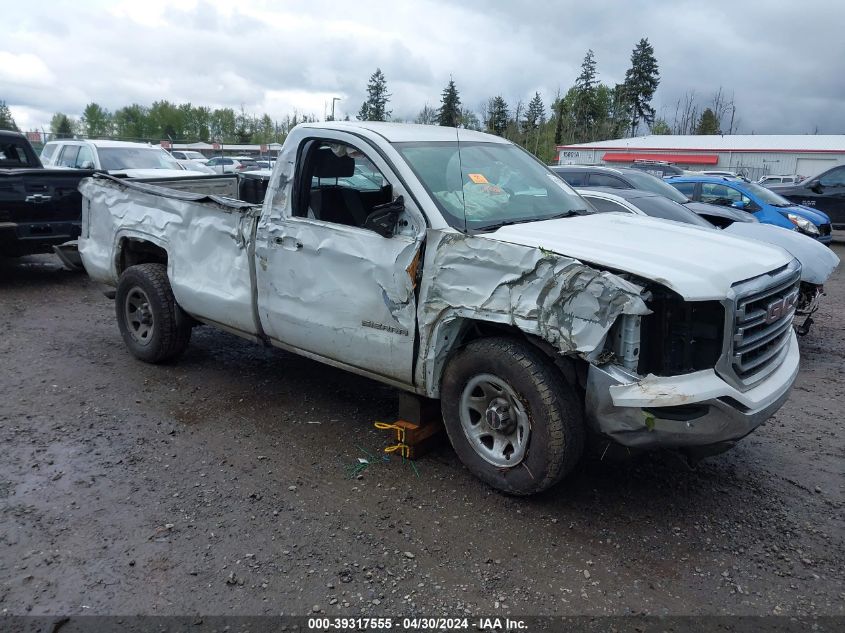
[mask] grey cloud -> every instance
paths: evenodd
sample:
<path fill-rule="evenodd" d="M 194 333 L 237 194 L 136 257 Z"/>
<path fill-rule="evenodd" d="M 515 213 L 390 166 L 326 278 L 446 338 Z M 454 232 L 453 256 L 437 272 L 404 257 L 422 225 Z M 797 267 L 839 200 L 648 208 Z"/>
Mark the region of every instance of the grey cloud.
<path fill-rule="evenodd" d="M 1 86 L 0 97 L 16 108 L 77 113 L 91 100 L 113 109 L 134 102 L 148 104 L 160 98 L 213 106 L 258 107 L 272 90 L 341 96 L 341 111 L 354 115 L 364 98 L 367 79 L 377 66 L 387 74 L 394 115 L 410 120 L 425 103 L 436 107 L 450 75 L 455 79 L 465 106 L 478 110 L 487 98 L 500 93 L 509 103 L 526 102 L 538 90 L 548 105 L 558 88 L 565 90 L 573 83 L 587 48 L 595 50 L 600 79 L 610 85 L 623 80 L 632 47 L 645 35 L 653 43 L 663 77 L 653 105 L 670 117 L 676 101 L 692 88 L 705 100 L 720 87 L 734 93 L 743 131 L 770 132 L 844 131 L 845 47 L 838 32 L 845 21 L 845 5 L 820 1 L 803 3 L 799 12 L 794 4 L 774 2 L 659 2 L 521 3 L 469 0 L 459 5 L 445 0 L 392 4 L 370 0 L 350 4 L 313 0 L 269 4 L 254 16 L 256 2 L 231 7 L 231 14 L 203 1 L 192 7 L 169 7 L 162 15 L 162 24 L 147 26 L 112 14 L 108 5 L 11 5 L 5 9 L 10 30 L 0 50 L 36 53 L 60 81 L 61 86 Z M 274 27 L 270 13 L 281 13 L 281 29 Z M 290 104 L 303 112 L 314 109 L 312 104 Z M 279 119 L 287 112 L 270 112 Z"/>

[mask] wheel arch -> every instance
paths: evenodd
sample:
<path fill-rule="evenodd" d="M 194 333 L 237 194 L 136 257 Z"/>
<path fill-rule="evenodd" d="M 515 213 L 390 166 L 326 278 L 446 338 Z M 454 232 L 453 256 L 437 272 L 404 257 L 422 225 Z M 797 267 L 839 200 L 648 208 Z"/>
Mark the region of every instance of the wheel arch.
<path fill-rule="evenodd" d="M 513 338 L 530 344 L 542 352 L 561 372 L 568 383 L 581 388 L 585 388 L 588 362 L 578 356 L 561 354 L 555 347 L 540 337 L 526 332 L 515 325 L 478 318 L 474 316 L 463 316 L 451 315 L 440 319 L 432 328 L 432 334 L 422 363 L 427 396 L 439 399 L 444 371 L 450 359 L 461 349 L 471 342 L 482 338 L 499 337 Z"/>
<path fill-rule="evenodd" d="M 115 277 L 119 278 L 124 271 L 131 266 L 147 263 L 158 263 L 163 264 L 169 268 L 169 256 L 165 242 L 155 237 L 143 234 L 125 233 L 118 236 L 114 257 Z"/>

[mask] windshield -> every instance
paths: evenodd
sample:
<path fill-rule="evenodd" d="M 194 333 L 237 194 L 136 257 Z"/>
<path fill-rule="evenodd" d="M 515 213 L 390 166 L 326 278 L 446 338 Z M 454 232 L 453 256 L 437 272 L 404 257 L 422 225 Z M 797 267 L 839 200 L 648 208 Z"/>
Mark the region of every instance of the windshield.
<path fill-rule="evenodd" d="M 507 224 L 536 221 L 571 215 L 590 213 L 584 200 L 544 165 L 528 153 L 514 145 L 501 143 L 447 141 L 434 142 L 397 143 L 396 148 L 420 180 L 451 226 L 460 230 L 491 230 Z"/>
<path fill-rule="evenodd" d="M 795 203 L 791 202 L 785 198 L 762 186 L 756 183 L 744 183 L 743 186 L 750 194 L 755 196 L 766 204 L 779 207 L 795 206 Z"/>
<path fill-rule="evenodd" d="M 165 151 L 157 148 L 149 147 L 106 147 L 97 149 L 102 169 L 108 170 L 139 169 L 169 169 L 178 170 L 182 169 L 176 160 Z"/>
<path fill-rule="evenodd" d="M 711 228 L 714 226 L 702 218 L 682 205 L 660 196 L 646 196 L 642 197 L 628 199 L 628 202 L 634 205 L 641 210 L 648 216 L 681 222 Z"/>
<path fill-rule="evenodd" d="M 631 172 L 626 172 L 625 177 L 633 183 L 636 189 L 648 191 L 665 197 L 680 204 L 684 204 L 690 201 L 686 196 L 671 185 L 661 179 L 644 172 L 640 173 L 632 170 Z"/>

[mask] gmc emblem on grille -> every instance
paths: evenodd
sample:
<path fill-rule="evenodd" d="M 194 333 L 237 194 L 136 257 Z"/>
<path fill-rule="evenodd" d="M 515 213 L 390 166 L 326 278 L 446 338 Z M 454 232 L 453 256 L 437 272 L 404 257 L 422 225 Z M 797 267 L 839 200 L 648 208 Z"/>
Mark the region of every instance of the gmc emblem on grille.
<path fill-rule="evenodd" d="M 780 299 L 774 301 L 768 304 L 766 310 L 766 316 L 765 323 L 768 324 L 778 320 L 790 312 L 790 311 L 796 304 L 798 300 L 798 292 L 796 291 Z"/>

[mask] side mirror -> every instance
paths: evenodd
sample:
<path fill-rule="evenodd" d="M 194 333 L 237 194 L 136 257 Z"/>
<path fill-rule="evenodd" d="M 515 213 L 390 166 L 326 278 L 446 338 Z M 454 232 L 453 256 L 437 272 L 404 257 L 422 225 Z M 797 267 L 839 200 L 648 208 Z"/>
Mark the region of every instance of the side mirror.
<path fill-rule="evenodd" d="M 819 179 L 814 179 L 808 183 L 808 188 L 816 193 L 822 193 L 823 189 L 824 188 Z"/>
<path fill-rule="evenodd" d="M 94 165 L 93 161 L 88 160 L 90 161 L 85 161 L 80 165 L 80 169 L 94 169 Z"/>
<path fill-rule="evenodd" d="M 745 210 L 747 206 L 747 202 L 740 200 L 738 200 L 731 203 L 731 207 L 741 210 Z"/>
<path fill-rule="evenodd" d="M 399 217 L 404 210 L 404 198 L 400 195 L 394 201 L 376 206 L 367 217 L 362 228 L 369 229 L 386 238 L 392 237 L 395 233 L 397 224 Z"/>

